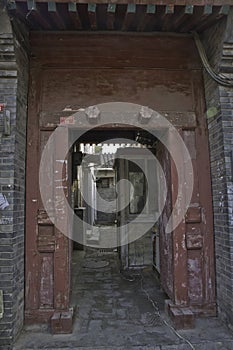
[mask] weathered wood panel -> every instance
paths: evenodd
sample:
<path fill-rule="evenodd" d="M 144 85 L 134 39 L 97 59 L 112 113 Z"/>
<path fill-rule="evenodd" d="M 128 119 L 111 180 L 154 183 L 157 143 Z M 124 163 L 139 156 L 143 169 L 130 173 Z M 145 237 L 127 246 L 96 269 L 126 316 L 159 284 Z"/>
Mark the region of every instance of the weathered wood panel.
<path fill-rule="evenodd" d="M 179 70 L 182 69 L 200 69 L 201 65 L 198 53 L 196 49 L 195 44 L 191 36 L 187 35 L 181 36 L 171 35 L 145 34 L 137 33 L 137 35 L 128 33 L 124 34 L 114 34 L 108 33 L 104 34 L 94 33 L 67 33 L 31 32 L 30 40 L 32 47 L 32 62 L 39 63 L 44 66 L 53 67 L 66 67 L 92 68 L 96 67 L 103 68 L 128 68 L 132 69 L 137 67 L 141 69 L 146 68 L 160 69 L 162 68 Z M 62 74 L 59 79 L 62 80 Z"/>
<path fill-rule="evenodd" d="M 145 70 L 128 70 L 130 69 L 118 70 L 97 69 L 89 70 L 50 69 L 43 72 L 43 93 L 42 102 L 43 108 L 40 121 L 41 124 L 52 123 L 59 124 L 59 120 L 53 118 L 55 111 L 61 111 L 68 107 L 75 110 L 100 103 L 111 102 L 127 102 L 145 105 L 155 110 L 166 111 L 178 111 L 182 112 L 194 110 L 192 99 L 192 88 L 188 72 L 157 70 L 153 71 Z"/>
<path fill-rule="evenodd" d="M 54 288 L 53 281 L 53 276 L 54 278 L 53 269 L 53 254 L 41 254 L 40 265 L 39 264 L 40 272 L 40 300 L 39 304 L 40 308 L 53 308 L 53 286 Z"/>
<path fill-rule="evenodd" d="M 162 286 L 169 297 L 173 300 L 174 296 L 174 279 L 173 272 L 174 268 L 173 249 L 173 238 L 172 233 L 166 233 L 165 230 L 172 211 L 171 183 L 171 173 L 170 158 L 169 154 L 164 145 L 159 143 L 156 155 L 161 165 L 165 175 L 168 190 L 166 200 L 165 206 L 160 217 L 158 224 L 158 229 L 160 238 L 159 242 L 160 246 L 160 270 L 161 282 Z"/>
<path fill-rule="evenodd" d="M 195 112 L 199 121 L 199 126 L 196 130 L 197 158 L 195 162 L 198 175 L 198 191 L 195 198 L 199 198 L 200 207 L 202 208 L 202 220 L 199 227 L 203 237 L 203 246 L 200 257 L 201 257 L 202 278 L 203 284 L 203 302 L 206 306 L 206 314 L 214 314 L 215 308 L 215 272 L 214 249 L 214 237 L 212 203 L 210 167 L 209 154 L 208 135 L 206 121 L 203 117 L 205 109 L 205 102 L 203 90 L 197 87 L 203 84 L 202 76 L 198 75 L 192 73 L 192 79 L 194 94 L 195 108 Z"/>

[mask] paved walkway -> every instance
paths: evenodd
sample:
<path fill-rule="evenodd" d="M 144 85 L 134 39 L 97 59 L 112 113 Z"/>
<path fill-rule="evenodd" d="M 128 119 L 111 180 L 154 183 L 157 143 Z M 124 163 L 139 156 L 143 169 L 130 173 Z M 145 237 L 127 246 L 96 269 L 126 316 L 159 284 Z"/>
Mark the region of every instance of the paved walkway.
<path fill-rule="evenodd" d="M 186 330 L 175 332 L 165 314 L 163 308 L 165 296 L 158 285 L 153 270 L 139 271 L 121 274 L 119 270 L 118 262 L 116 253 L 96 253 L 90 252 L 75 252 L 73 260 L 73 283 L 72 304 L 76 307 L 73 334 L 67 335 L 51 335 L 46 326 L 32 326 L 25 328 L 15 346 L 14 350 L 30 350 L 34 349 L 67 350 L 147 350 L 233 350 L 233 335 L 215 318 L 197 320 L 195 330 Z"/>

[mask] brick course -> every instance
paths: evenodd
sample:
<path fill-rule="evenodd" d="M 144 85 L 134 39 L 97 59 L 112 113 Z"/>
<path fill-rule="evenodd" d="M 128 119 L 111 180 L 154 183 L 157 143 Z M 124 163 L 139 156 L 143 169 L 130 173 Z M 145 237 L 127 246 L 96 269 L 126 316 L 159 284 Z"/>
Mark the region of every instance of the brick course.
<path fill-rule="evenodd" d="M 216 108 L 216 114 L 208 119 L 209 138 L 211 163 L 214 218 L 215 251 L 216 257 L 217 302 L 219 315 L 228 325 L 233 326 L 233 235 L 233 198 L 232 167 L 233 133 L 233 88 L 223 87 L 214 82 L 206 72 L 204 74 L 207 110 L 211 108 Z M 228 74 L 233 74 L 233 39 L 231 18 L 233 17 L 232 9 L 228 19 L 221 21 L 216 25 L 205 32 L 202 38 L 211 64 L 217 72 Z"/>
<path fill-rule="evenodd" d="M 24 222 L 25 174 L 25 154 L 27 99 L 28 61 L 23 45 L 19 45 L 20 41 L 20 37 L 16 34 L 18 30 L 16 24 L 13 33 L 9 18 L 1 2 L 0 3 L 0 102 L 6 103 L 6 107 L 11 113 L 10 124 L 11 122 L 11 132 L 10 136 L 4 136 L 3 129 L 3 117 L 0 121 L 0 191 L 6 196 L 10 206 L 0 213 L 0 287 L 3 291 L 4 307 L 4 315 L 0 322 L 0 349 L 10 349 L 13 341 L 23 326 L 24 312 Z M 27 34 L 24 32 L 24 40 L 27 41 Z"/>

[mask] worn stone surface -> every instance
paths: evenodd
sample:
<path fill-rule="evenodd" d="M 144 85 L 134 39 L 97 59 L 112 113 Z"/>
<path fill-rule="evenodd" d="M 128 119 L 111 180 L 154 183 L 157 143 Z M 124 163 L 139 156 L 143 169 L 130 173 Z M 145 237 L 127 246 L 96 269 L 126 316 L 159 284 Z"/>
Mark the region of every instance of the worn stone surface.
<path fill-rule="evenodd" d="M 73 281 L 72 304 L 76 311 L 72 335 L 53 335 L 43 326 L 27 326 L 15 345 L 14 350 L 48 349 L 83 349 L 87 350 L 92 349 L 121 350 L 125 349 L 136 350 L 190 350 L 191 346 L 186 341 L 190 341 L 196 350 L 229 350 L 233 348 L 233 335 L 216 318 L 202 319 L 196 320 L 196 330 L 184 330 L 176 333 L 164 312 L 164 294 L 161 290 L 153 270 L 134 271 L 121 273 L 118 264 L 117 253 L 96 253 L 92 250 L 88 252 L 75 252 L 73 259 Z M 108 261 L 109 265 L 102 268 L 87 268 L 87 261 Z"/>

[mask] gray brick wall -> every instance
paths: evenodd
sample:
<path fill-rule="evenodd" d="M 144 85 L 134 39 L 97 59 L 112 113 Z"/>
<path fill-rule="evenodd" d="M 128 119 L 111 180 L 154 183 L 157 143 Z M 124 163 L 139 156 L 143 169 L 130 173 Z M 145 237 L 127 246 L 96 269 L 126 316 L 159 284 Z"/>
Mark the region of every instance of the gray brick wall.
<path fill-rule="evenodd" d="M 231 155 L 233 148 L 233 88 L 228 88 L 220 86 L 216 83 L 204 72 L 207 113 L 208 122 L 212 180 L 212 184 L 214 215 L 214 227 L 215 243 L 216 265 L 217 297 L 218 314 L 228 325 L 233 327 L 233 189 L 231 161 Z M 227 20 L 222 21 L 204 33 L 202 39 L 206 49 L 208 57 L 212 66 L 219 72 L 226 74 L 233 73 L 233 23 L 232 19 L 233 13 L 232 11 Z"/>
<path fill-rule="evenodd" d="M 14 36 L 9 19 L 1 2 L 0 3 L 0 102 L 6 103 L 6 107 L 11 113 L 11 132 L 10 136 L 6 136 L 2 133 L 0 139 L 0 190 L 7 198 L 10 205 L 7 209 L 0 211 L 0 289 L 3 290 L 4 310 L 4 315 L 0 322 L 0 349 L 10 349 L 12 342 L 16 337 L 23 325 L 24 311 L 24 218 L 25 178 L 25 161 L 26 129 L 28 64 L 25 45 L 21 42 L 21 36 L 18 32 L 17 24 L 14 25 Z M 23 33 L 25 44 L 27 41 L 27 33 Z M 1 118 L 0 133 L 3 131 L 2 119 Z"/>

